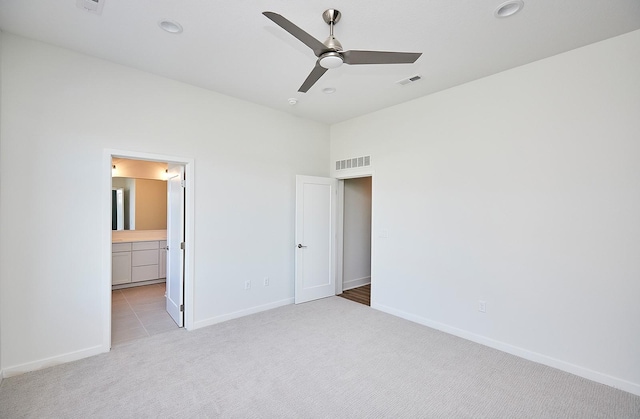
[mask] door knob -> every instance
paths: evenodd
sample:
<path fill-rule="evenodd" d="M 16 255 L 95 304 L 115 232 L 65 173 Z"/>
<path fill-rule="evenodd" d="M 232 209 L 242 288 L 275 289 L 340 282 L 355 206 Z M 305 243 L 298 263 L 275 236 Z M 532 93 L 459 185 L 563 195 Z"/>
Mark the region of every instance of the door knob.
<path fill-rule="evenodd" d="M 297 247 L 300 248 L 305 248 L 308 246 L 301 245 L 303 244 L 298 244 Z"/>

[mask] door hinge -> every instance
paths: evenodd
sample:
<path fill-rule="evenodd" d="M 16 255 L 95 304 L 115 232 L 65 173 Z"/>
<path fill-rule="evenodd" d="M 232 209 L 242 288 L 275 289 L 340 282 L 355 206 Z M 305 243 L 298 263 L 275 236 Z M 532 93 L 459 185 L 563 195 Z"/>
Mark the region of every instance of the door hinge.
<path fill-rule="evenodd" d="M 185 249 L 185 242 L 181 242 L 180 245 L 180 249 L 183 250 Z"/>
<path fill-rule="evenodd" d="M 182 312 L 184 311 L 184 304 L 181 304 L 179 308 L 181 313 Z"/>
<path fill-rule="evenodd" d="M 186 179 L 185 181 L 184 179 L 180 181 L 180 183 L 181 187 L 185 188 L 186 186 Z"/>

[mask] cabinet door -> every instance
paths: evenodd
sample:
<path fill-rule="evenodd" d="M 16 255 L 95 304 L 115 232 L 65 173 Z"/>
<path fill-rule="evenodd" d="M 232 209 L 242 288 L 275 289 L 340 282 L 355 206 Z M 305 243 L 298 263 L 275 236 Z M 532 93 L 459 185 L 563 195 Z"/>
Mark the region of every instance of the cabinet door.
<path fill-rule="evenodd" d="M 166 278 L 166 259 L 167 255 L 166 246 L 166 242 L 161 241 L 160 244 L 160 249 L 158 250 L 159 254 L 158 273 L 158 277 L 161 278 Z"/>
<path fill-rule="evenodd" d="M 131 252 L 120 252 L 118 253 L 112 253 L 112 285 L 122 284 L 131 282 Z"/>

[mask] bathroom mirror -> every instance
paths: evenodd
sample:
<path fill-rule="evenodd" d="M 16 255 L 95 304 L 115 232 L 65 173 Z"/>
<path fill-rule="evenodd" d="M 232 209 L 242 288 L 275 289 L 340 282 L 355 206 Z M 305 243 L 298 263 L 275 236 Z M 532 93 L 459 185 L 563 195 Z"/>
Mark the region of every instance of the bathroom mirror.
<path fill-rule="evenodd" d="M 121 177 L 112 177 L 112 230 L 166 230 L 167 220 L 167 182 L 162 180 Z"/>

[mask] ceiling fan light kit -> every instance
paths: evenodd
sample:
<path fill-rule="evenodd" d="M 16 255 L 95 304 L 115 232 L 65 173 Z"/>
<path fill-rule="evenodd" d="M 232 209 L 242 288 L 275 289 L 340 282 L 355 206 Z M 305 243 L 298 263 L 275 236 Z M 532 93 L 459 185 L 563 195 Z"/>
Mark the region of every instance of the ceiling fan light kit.
<path fill-rule="evenodd" d="M 414 63 L 423 53 L 417 53 L 378 51 L 350 50 L 344 51 L 339 41 L 334 37 L 333 30 L 334 25 L 338 23 L 341 17 L 341 13 L 333 8 L 324 11 L 322 15 L 323 19 L 330 27 L 330 33 L 324 44 L 279 14 L 267 11 L 263 12 L 264 15 L 310 48 L 318 58 L 315 66 L 298 91 L 305 93 L 314 85 L 327 70 L 340 67 L 343 63 L 351 65 L 372 64 L 407 64 Z"/>
<path fill-rule="evenodd" d="M 331 69 L 340 67 L 343 63 L 343 59 L 338 52 L 328 52 L 320 56 L 319 61 L 320 66 L 326 69 Z"/>

